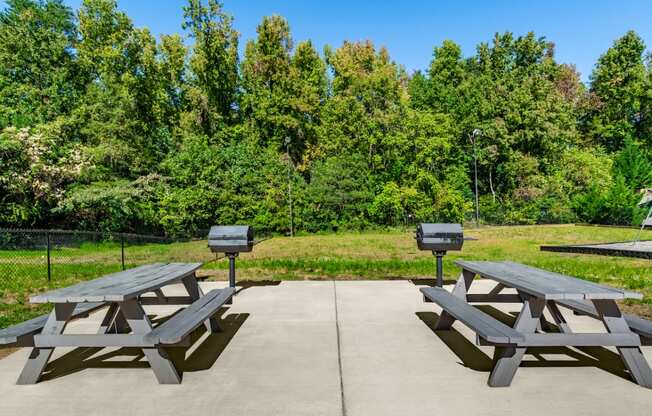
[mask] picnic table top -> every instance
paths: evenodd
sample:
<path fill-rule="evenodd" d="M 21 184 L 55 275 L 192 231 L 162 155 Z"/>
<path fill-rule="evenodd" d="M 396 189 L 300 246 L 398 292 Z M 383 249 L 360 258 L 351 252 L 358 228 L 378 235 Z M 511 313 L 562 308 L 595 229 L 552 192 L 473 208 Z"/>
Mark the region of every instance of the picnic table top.
<path fill-rule="evenodd" d="M 121 302 L 160 288 L 180 280 L 193 273 L 202 266 L 202 263 L 154 263 L 111 274 L 92 280 L 76 284 L 72 286 L 54 290 L 30 297 L 30 303 L 111 302 Z"/>
<path fill-rule="evenodd" d="M 483 277 L 494 280 L 505 285 L 536 297 L 548 300 L 554 300 L 573 299 L 577 300 L 588 299 L 642 299 L 643 296 L 639 293 L 598 284 L 573 277 L 536 268 L 513 262 L 469 261 L 460 260 L 455 263 L 464 269 L 475 273 Z"/>

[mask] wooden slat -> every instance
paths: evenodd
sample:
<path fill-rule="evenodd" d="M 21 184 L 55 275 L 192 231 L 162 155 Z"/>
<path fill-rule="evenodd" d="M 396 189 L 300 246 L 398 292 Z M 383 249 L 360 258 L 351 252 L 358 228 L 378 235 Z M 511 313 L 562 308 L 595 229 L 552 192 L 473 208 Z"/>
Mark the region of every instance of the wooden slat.
<path fill-rule="evenodd" d="M 36 303 L 42 303 L 51 302 L 55 303 L 78 302 L 120 302 L 140 295 L 174 282 L 194 272 L 201 267 L 202 263 L 171 263 L 167 264 L 157 263 L 136 268 L 116 273 L 97 279 L 31 297 L 29 302 Z"/>
<path fill-rule="evenodd" d="M 442 288 L 437 287 L 421 288 L 422 293 L 433 302 L 437 303 L 447 312 L 476 332 L 479 336 L 493 343 L 506 344 L 515 344 L 524 341 L 524 336 L 517 331 L 453 295 L 449 292 Z"/>
<path fill-rule="evenodd" d="M 235 289 L 230 287 L 223 289 L 216 289 L 209 292 L 162 324 L 157 327 L 145 336 L 145 342 L 151 343 L 155 345 L 164 344 L 177 344 L 209 318 L 216 313 L 218 309 L 228 301 L 235 294 Z"/>
<path fill-rule="evenodd" d="M 633 333 L 627 334 L 588 333 L 573 333 L 569 334 L 561 333 L 547 333 L 543 334 L 526 334 L 524 341 L 519 343 L 519 346 L 537 347 L 552 346 L 573 346 L 577 347 L 588 346 L 616 346 L 620 347 L 627 346 L 641 346 L 641 341 L 639 336 Z"/>
<path fill-rule="evenodd" d="M 511 262 L 463 261 L 459 261 L 455 263 L 465 269 L 537 297 L 547 300 L 571 300 L 594 299 L 615 299 L 632 298 L 639 299 L 643 296 L 635 292 L 622 290 L 543 270 Z"/>
<path fill-rule="evenodd" d="M 135 334 L 103 334 L 99 335 L 79 334 L 73 334 L 69 335 L 34 335 L 34 345 L 39 348 L 60 347 L 150 347 L 154 345 L 145 343 L 142 336 Z"/>
<path fill-rule="evenodd" d="M 524 292 L 543 299 L 563 299 L 567 296 L 562 290 L 543 286 L 531 278 L 525 277 L 510 270 L 504 263 L 488 262 L 478 262 L 458 261 L 455 263 L 464 269 L 473 272 L 483 277 L 491 279 L 510 287 L 520 290 Z M 582 295 L 575 295 L 575 298 L 582 299 Z"/>
<path fill-rule="evenodd" d="M 156 269 L 162 267 L 163 263 L 156 263 L 106 275 L 96 279 L 79 283 L 75 285 L 47 292 L 30 297 L 30 303 L 67 302 L 68 296 L 72 296 L 105 290 L 116 285 L 130 280 L 137 279 Z"/>
<path fill-rule="evenodd" d="M 174 282 L 193 271 L 183 269 L 177 264 L 166 264 L 148 274 L 143 275 L 136 279 L 127 279 L 100 291 L 92 292 L 81 295 L 68 297 L 68 302 L 95 301 L 100 301 L 121 302 L 127 299 L 133 298 L 139 295 L 153 290 Z"/>
<path fill-rule="evenodd" d="M 0 345 L 9 345 L 19 343 L 19 338 L 30 337 L 40 332 L 41 332 L 50 314 L 46 314 L 40 316 L 13 326 L 0 330 Z M 70 318 L 75 319 L 87 316 L 90 313 L 104 306 L 104 303 L 88 303 L 78 305 Z M 33 340 L 28 340 L 27 344 L 31 345 Z"/>
<path fill-rule="evenodd" d="M 564 290 L 573 291 L 584 294 L 585 299 L 597 298 L 600 299 L 621 299 L 625 298 L 642 299 L 642 294 L 635 292 L 620 289 L 561 274 L 540 269 L 513 262 L 505 262 L 508 266 L 514 270 L 522 271 L 525 274 L 530 274 L 538 279 L 544 280 L 552 286 L 561 285 Z"/>

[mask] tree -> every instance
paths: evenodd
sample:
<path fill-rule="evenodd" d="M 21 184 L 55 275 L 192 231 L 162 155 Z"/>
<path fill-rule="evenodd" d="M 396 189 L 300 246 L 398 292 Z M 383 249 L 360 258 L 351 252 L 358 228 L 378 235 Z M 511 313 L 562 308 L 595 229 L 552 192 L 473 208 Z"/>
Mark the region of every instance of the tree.
<path fill-rule="evenodd" d="M 288 138 L 290 139 L 289 150 L 290 148 L 292 160 L 304 162 L 299 168 L 306 170 L 311 159 L 312 154 L 306 154 L 306 152 L 316 148 L 319 142 L 319 128 L 321 124 L 321 107 L 326 102 L 328 90 L 328 83 L 326 73 L 326 65 L 315 49 L 310 41 L 305 41 L 298 44 L 292 58 L 290 75 L 292 83 L 291 112 L 295 122 L 294 127 L 290 129 Z"/>
<path fill-rule="evenodd" d="M 384 48 L 377 50 L 370 41 L 356 43 L 346 42 L 335 51 L 327 51 L 326 58 L 333 75 L 332 84 L 332 94 L 322 111 L 323 126 L 319 148 L 314 152 L 320 157 L 328 157 L 351 152 L 365 154 L 371 171 L 392 174 L 391 161 L 404 150 L 392 142 L 400 130 L 407 105 L 407 78 L 400 67 L 390 60 L 388 51 Z"/>
<path fill-rule="evenodd" d="M 591 76 L 591 91 L 599 101 L 592 114 L 589 130 L 595 137 L 597 142 L 604 145 L 611 150 L 617 150 L 621 148 L 627 138 L 635 138 L 639 136 L 641 127 L 645 124 L 641 113 L 646 91 L 646 71 L 643 59 L 643 53 L 646 47 L 643 41 L 634 31 L 629 31 L 622 37 L 616 40 L 611 48 L 600 57 Z M 639 137 L 649 143 L 650 138 Z"/>
<path fill-rule="evenodd" d="M 53 120 L 60 115 L 67 114 L 79 98 L 79 69 L 76 65 L 73 51 L 77 35 L 72 11 L 59 0 L 8 0 L 5 7 L 0 13 L 0 129 L 10 125 L 18 127 L 32 126 Z"/>
<path fill-rule="evenodd" d="M 74 110 L 70 122 L 76 126 L 79 139 L 87 145 L 87 152 L 100 168 L 96 179 L 105 180 L 114 175 L 133 177 L 150 172 L 152 167 L 162 159 L 173 145 L 171 135 L 179 118 L 169 116 L 179 105 L 179 83 L 182 76 L 185 51 L 179 39 L 165 38 L 160 47 L 148 30 L 135 28 L 127 15 L 118 10 L 115 0 L 84 0 L 79 13 L 79 30 L 81 38 L 78 47 L 78 58 L 80 65 L 89 75 L 84 96 Z"/>
<path fill-rule="evenodd" d="M 356 154 L 329 158 L 323 161 L 316 161 L 311 170 L 311 181 L 308 188 L 307 196 L 310 209 L 306 213 L 306 227 L 313 232 L 322 229 L 333 229 L 357 227 L 361 228 L 368 224 L 368 207 L 373 199 L 373 194 L 364 156 Z"/>
<path fill-rule="evenodd" d="M 429 83 L 430 99 L 431 103 L 430 107 L 436 111 L 450 112 L 455 110 L 458 94 L 458 87 L 463 81 L 466 74 L 465 64 L 462 60 L 461 50 L 460 46 L 449 40 L 445 40 L 441 47 L 434 47 L 433 57 L 429 69 Z"/>
<path fill-rule="evenodd" d="M 288 23 L 284 18 L 276 15 L 269 17 L 265 17 L 257 29 L 258 38 L 250 41 L 246 44 L 245 57 L 242 65 L 243 89 L 240 101 L 243 116 L 247 119 L 260 145 L 264 147 L 270 145 L 280 150 L 294 125 L 290 104 L 292 87 L 291 82 L 291 53 L 293 46 Z"/>
<path fill-rule="evenodd" d="M 183 28 L 190 31 L 190 37 L 195 40 L 193 51 L 190 61 L 191 78 L 188 96 L 190 100 L 191 112 L 200 128 L 204 133 L 210 135 L 214 133 L 221 123 L 229 123 L 233 121 L 238 83 L 238 34 L 233 28 L 233 17 L 223 12 L 223 6 L 218 0 L 209 0 L 205 6 L 203 0 L 189 0 L 188 5 L 184 7 L 184 20 Z"/>
<path fill-rule="evenodd" d="M 247 44 L 244 61 L 242 65 L 243 87 L 240 99 L 242 113 L 260 146 L 268 147 L 285 152 L 286 139 L 289 139 L 289 149 L 293 165 L 299 165 L 303 160 L 305 151 L 314 149 L 317 138 L 317 127 L 320 123 L 320 109 L 326 97 L 327 85 L 325 64 L 313 47 L 310 41 L 299 43 L 295 51 L 288 23 L 284 18 L 275 15 L 270 17 L 265 17 L 257 29 L 258 37 Z"/>

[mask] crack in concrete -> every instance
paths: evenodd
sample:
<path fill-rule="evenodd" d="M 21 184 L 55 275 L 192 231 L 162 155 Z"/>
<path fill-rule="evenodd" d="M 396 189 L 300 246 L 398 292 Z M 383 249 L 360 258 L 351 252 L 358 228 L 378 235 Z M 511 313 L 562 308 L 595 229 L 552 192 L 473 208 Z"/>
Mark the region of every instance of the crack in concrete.
<path fill-rule="evenodd" d="M 338 311 L 337 292 L 336 283 L 333 279 L 333 291 L 334 297 L 335 317 L 336 333 L 337 343 L 338 361 L 339 375 L 340 384 L 341 402 L 341 410 L 342 416 L 347 416 L 346 406 L 345 401 L 344 384 L 343 379 L 343 370 L 341 352 L 341 339 L 340 332 Z"/>

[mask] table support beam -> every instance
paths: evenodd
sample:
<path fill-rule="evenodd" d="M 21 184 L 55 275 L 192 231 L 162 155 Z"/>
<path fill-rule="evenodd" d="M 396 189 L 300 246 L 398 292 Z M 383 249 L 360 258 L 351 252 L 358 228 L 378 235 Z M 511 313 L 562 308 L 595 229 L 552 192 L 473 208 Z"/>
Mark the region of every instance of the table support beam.
<path fill-rule="evenodd" d="M 493 387 L 505 387 L 510 385 L 525 353 L 527 347 L 521 347 L 510 346 L 502 348 L 496 348 L 495 355 L 496 364 L 490 375 L 488 384 Z M 540 320 L 545 304 L 543 300 L 532 297 L 524 299 L 523 307 L 517 319 L 514 329 L 524 334 L 533 334 L 536 330 Z"/>
<path fill-rule="evenodd" d="M 475 273 L 465 270 L 463 270 L 458 279 L 453 289 L 452 294 L 457 297 L 466 301 L 468 291 L 475 277 Z M 443 309 L 434 330 L 449 330 L 456 319 L 450 314 Z"/>
<path fill-rule="evenodd" d="M 169 358 L 166 351 L 161 347 L 154 347 L 152 348 L 143 348 L 143 351 L 157 379 L 160 384 L 180 384 L 181 378 L 173 363 Z M 119 303 L 120 308 L 126 319 L 134 334 L 144 335 L 150 332 L 152 328 L 150 321 L 145 312 L 137 301 L 132 299 Z"/>
<path fill-rule="evenodd" d="M 652 371 L 640 348 L 636 346 L 634 347 L 617 347 L 623 361 L 633 379 L 640 385 L 648 388 L 652 388 Z M 632 333 L 628 325 L 614 300 L 608 299 L 593 299 L 593 303 L 609 333 L 616 334 L 630 334 Z"/>
<path fill-rule="evenodd" d="M 20 385 L 37 383 L 55 348 L 33 348 L 27 361 L 16 383 Z M 55 304 L 54 308 L 49 317 L 41 333 L 45 335 L 58 335 L 62 334 L 76 306 L 76 303 L 64 303 L 60 304 Z"/>

